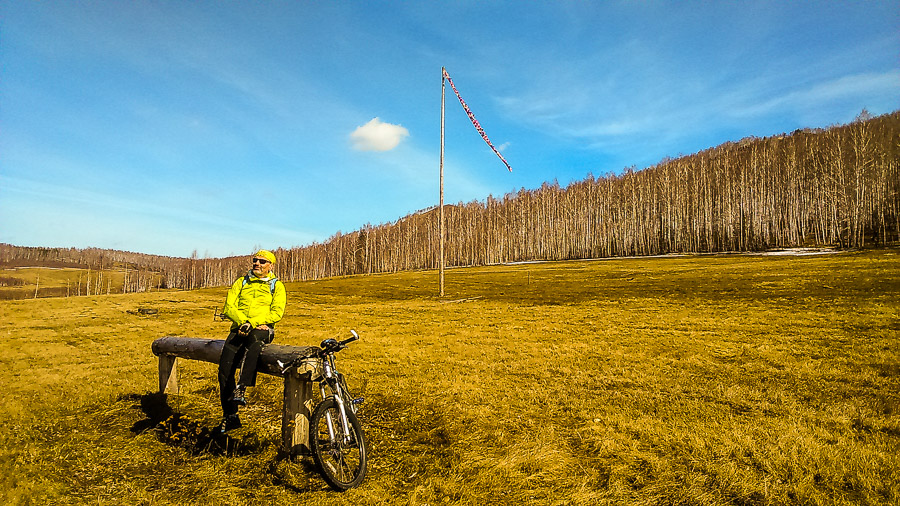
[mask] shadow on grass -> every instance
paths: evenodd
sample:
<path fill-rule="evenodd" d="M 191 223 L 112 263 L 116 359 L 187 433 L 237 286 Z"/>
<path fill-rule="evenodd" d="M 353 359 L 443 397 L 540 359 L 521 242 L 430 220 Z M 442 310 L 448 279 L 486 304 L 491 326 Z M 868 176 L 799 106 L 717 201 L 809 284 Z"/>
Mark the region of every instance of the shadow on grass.
<path fill-rule="evenodd" d="M 459 427 L 453 427 L 442 407 L 426 402 L 387 395 L 369 394 L 360 417 L 366 435 L 369 460 L 367 481 L 387 479 L 396 493 L 405 493 L 416 488 L 423 476 L 449 476 L 461 458 L 453 445 L 460 439 Z M 246 426 L 223 435 L 215 435 L 215 426 L 204 426 L 204 422 L 192 418 L 169 405 L 167 395 L 156 393 L 122 395 L 118 400 L 130 403 L 133 410 L 139 410 L 144 416 L 130 427 L 131 433 L 142 434 L 151 431 L 161 443 L 186 450 L 193 456 L 209 455 L 235 457 L 255 455 L 264 458 L 272 483 L 298 493 L 331 490 L 320 478 L 318 469 L 310 456 L 293 456 L 280 451 L 271 458 L 262 455 L 272 450 L 273 441 L 264 439 L 253 429 Z"/>
<path fill-rule="evenodd" d="M 268 460 L 267 467 L 272 483 L 298 493 L 325 490 L 329 490 L 324 481 L 318 479 L 318 471 L 311 457 L 295 455 L 279 451 L 273 458 L 268 459 L 265 454 L 271 449 L 272 441 L 261 438 L 255 430 L 247 426 L 230 431 L 225 435 L 216 434 L 216 426 L 205 426 L 203 422 L 193 419 L 189 415 L 178 412 L 169 405 L 167 395 L 158 393 L 120 395 L 118 401 L 131 403 L 132 409 L 139 410 L 145 416 L 133 424 L 129 430 L 135 434 L 141 434 L 151 431 L 161 443 L 175 447 L 183 448 L 193 456 L 213 455 L 217 456 L 236 457 L 254 455 Z"/>
<path fill-rule="evenodd" d="M 215 426 L 207 426 L 183 413 L 176 412 L 167 402 L 167 395 L 162 393 L 149 393 L 147 394 L 130 394 L 122 396 L 122 400 L 131 400 L 144 414 L 145 418 L 133 424 L 130 431 L 138 435 L 152 429 L 160 442 L 185 449 L 195 456 L 205 454 L 231 456 L 244 456 L 262 451 L 264 444 L 257 433 L 249 429 L 236 429 L 224 435 L 217 434 Z"/>

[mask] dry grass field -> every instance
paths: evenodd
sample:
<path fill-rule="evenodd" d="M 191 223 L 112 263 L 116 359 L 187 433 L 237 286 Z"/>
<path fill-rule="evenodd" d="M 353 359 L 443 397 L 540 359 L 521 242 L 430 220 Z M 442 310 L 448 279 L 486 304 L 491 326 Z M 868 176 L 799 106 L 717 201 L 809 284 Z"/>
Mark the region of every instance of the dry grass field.
<path fill-rule="evenodd" d="M 88 294 L 88 288 L 91 294 L 122 294 L 125 274 L 122 269 L 105 269 L 101 272 L 75 267 L 20 267 L 0 266 L 0 300 L 11 300 L 15 299 L 76 296 Z"/>
<path fill-rule="evenodd" d="M 281 380 L 263 375 L 243 414 L 244 425 L 222 446 L 208 437 L 219 416 L 214 364 L 182 362 L 180 395 L 154 396 L 158 368 L 149 343 L 164 335 L 224 338 L 228 325 L 212 318 L 224 298 L 225 289 L 0 301 L 3 350 L 0 360 L 0 504 L 313 504 L 745 504 L 897 504 L 900 491 L 900 250 L 882 250 L 806 256 L 697 256 L 528 264 L 448 270 L 445 299 L 438 299 L 436 272 L 411 272 L 288 284 L 289 310 L 275 337 L 280 344 L 312 345 L 356 328 L 363 338 L 338 356 L 356 394 L 366 397 L 360 416 L 370 442 L 370 474 L 360 488 L 341 494 L 330 491 L 308 462 L 279 459 Z M 158 315 L 141 315 L 139 308 L 159 309 Z"/>

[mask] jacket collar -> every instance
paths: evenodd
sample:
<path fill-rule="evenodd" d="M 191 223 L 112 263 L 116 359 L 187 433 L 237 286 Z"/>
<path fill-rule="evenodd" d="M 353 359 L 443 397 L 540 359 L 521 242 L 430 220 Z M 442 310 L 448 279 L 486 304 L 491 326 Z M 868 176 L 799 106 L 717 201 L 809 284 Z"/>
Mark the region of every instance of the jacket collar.
<path fill-rule="evenodd" d="M 256 276 L 251 269 L 251 270 L 248 271 L 248 277 L 251 281 L 253 280 L 257 280 L 265 282 L 267 282 L 278 278 L 271 273 L 269 273 L 266 277 L 262 278 Z"/>

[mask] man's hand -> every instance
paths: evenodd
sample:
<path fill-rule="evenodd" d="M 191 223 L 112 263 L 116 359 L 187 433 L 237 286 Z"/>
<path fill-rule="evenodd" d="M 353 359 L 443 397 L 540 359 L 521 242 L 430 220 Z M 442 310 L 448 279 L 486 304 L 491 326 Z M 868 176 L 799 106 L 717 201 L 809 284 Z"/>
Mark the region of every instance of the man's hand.
<path fill-rule="evenodd" d="M 256 327 L 257 330 L 263 330 L 267 331 L 271 329 L 270 328 L 267 324 L 262 324 Z"/>
<path fill-rule="evenodd" d="M 251 332 L 252 328 L 252 325 L 248 322 L 243 323 L 238 329 L 238 334 L 241 335 L 247 335 Z"/>

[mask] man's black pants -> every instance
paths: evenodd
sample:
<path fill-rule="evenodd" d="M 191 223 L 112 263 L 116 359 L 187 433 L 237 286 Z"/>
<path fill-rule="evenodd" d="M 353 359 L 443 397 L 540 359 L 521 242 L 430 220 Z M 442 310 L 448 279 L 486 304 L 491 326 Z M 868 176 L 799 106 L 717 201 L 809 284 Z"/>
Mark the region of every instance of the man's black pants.
<path fill-rule="evenodd" d="M 255 386 L 256 380 L 258 359 L 263 345 L 271 342 L 274 337 L 274 331 L 253 329 L 249 335 L 240 335 L 235 328 L 226 339 L 219 362 L 218 377 L 221 403 L 224 416 L 238 413 L 238 405 L 232 398 L 236 386 L 235 379 L 236 370 L 239 366 L 241 370 L 239 382 L 242 386 L 249 387 Z"/>

